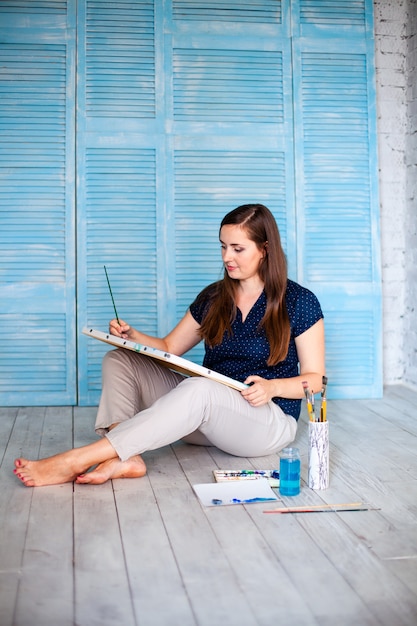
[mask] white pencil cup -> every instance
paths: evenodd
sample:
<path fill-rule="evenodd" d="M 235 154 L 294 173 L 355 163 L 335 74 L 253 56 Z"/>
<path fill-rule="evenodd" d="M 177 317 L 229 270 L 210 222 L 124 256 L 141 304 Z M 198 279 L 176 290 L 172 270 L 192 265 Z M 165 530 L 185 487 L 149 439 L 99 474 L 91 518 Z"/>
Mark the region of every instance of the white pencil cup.
<path fill-rule="evenodd" d="M 308 484 L 311 489 L 319 490 L 328 488 L 329 484 L 329 421 L 323 422 L 309 422 L 309 445 L 308 468 Z"/>

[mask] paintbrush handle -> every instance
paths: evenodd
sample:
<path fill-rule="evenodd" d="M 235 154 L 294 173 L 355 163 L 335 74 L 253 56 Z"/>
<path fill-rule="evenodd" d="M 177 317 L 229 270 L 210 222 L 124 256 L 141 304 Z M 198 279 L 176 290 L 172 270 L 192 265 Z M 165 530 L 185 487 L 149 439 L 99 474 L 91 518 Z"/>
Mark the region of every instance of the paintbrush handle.
<path fill-rule="evenodd" d="M 380 510 L 373 507 L 342 507 L 340 508 L 318 508 L 320 509 L 309 508 L 300 510 L 284 509 L 276 509 L 268 511 L 264 511 L 264 513 L 278 513 L 282 514 L 301 513 L 312 513 L 335 512 L 361 511 L 376 510 Z"/>
<path fill-rule="evenodd" d="M 271 510 L 266 512 L 300 512 L 318 510 L 332 510 L 338 508 L 338 509 L 350 507 L 355 507 L 355 508 L 363 506 L 363 502 L 354 502 L 350 503 L 323 504 L 315 505 L 310 505 L 290 507 L 283 507 Z"/>
<path fill-rule="evenodd" d="M 104 269 L 108 285 L 108 286 L 112 301 L 116 319 L 119 324 L 121 324 L 120 323 L 114 300 L 112 291 L 108 275 L 107 270 L 105 265 L 104 264 Z"/>

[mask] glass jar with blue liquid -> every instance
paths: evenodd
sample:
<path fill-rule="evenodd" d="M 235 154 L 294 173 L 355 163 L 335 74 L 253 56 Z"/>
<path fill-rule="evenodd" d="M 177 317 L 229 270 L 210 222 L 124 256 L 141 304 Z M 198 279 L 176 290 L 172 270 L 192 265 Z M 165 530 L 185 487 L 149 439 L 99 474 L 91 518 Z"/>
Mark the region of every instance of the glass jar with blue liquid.
<path fill-rule="evenodd" d="M 279 491 L 282 496 L 294 496 L 300 493 L 300 480 L 301 462 L 298 448 L 287 447 L 282 450 L 280 454 L 280 480 Z"/>

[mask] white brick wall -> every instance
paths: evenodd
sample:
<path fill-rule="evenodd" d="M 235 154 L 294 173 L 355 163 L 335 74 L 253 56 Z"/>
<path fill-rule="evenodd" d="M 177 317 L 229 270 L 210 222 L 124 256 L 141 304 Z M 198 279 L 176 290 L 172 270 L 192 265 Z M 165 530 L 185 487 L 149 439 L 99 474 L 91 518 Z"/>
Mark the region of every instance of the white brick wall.
<path fill-rule="evenodd" d="M 417 0 L 409 0 L 408 6 L 407 29 L 407 105 L 408 119 L 406 153 L 406 170 L 407 174 L 406 197 L 406 226 L 405 230 L 406 270 L 405 278 L 406 282 L 405 317 L 404 330 L 404 353 L 405 363 L 404 382 L 417 387 Z"/>
<path fill-rule="evenodd" d="M 382 277 L 383 283 L 383 330 L 384 384 L 403 382 L 417 387 L 417 367 L 416 363 L 417 345 L 416 312 L 417 306 L 417 237 L 416 233 L 417 213 L 416 173 L 417 153 L 416 123 L 417 115 L 416 59 L 416 0 L 374 0 L 375 42 L 380 193 Z"/>

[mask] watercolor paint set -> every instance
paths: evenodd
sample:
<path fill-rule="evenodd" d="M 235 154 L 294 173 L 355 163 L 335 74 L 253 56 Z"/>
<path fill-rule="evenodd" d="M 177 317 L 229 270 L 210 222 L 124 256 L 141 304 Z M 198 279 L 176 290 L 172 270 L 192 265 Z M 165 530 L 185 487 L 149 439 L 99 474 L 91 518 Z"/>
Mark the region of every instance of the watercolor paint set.
<path fill-rule="evenodd" d="M 270 487 L 275 488 L 279 488 L 279 470 L 222 470 L 213 470 L 214 478 L 216 482 L 222 482 L 248 480 L 267 479 Z"/>

